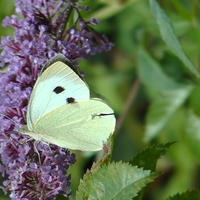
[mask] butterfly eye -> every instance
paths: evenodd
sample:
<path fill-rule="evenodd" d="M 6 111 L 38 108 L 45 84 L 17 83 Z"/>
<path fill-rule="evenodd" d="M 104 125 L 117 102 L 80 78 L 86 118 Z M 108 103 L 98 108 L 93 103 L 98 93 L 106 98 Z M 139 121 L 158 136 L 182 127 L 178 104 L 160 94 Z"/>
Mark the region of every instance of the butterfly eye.
<path fill-rule="evenodd" d="M 72 97 L 70 97 L 66 99 L 67 103 L 74 103 L 75 101 L 76 100 Z"/>
<path fill-rule="evenodd" d="M 53 90 L 56 94 L 58 94 L 64 91 L 66 89 L 62 88 L 64 87 L 58 86 Z"/>

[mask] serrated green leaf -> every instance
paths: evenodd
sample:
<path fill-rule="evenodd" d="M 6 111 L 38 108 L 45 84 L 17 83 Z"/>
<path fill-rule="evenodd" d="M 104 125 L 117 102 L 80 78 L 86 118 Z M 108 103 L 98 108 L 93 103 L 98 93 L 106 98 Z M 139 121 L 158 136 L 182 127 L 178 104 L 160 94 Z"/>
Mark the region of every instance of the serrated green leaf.
<path fill-rule="evenodd" d="M 149 183 L 157 176 L 156 173 L 152 173 L 148 170 L 144 170 L 135 166 L 134 167 L 126 163 L 119 162 L 117 163 L 110 163 L 112 164 L 105 165 L 93 174 L 88 171 L 84 176 L 80 183 L 78 190 L 76 194 L 76 200 L 84 200 L 82 199 L 94 200 L 98 199 L 105 200 L 112 199 L 119 200 L 123 199 L 130 200 L 137 195 L 138 192 Z"/>
<path fill-rule="evenodd" d="M 137 165 L 138 167 L 142 167 L 143 169 L 148 170 L 155 171 L 157 161 L 160 157 L 160 156 L 165 154 L 168 149 L 174 142 L 170 142 L 168 143 L 157 145 L 153 145 L 138 153 L 134 157 L 129 163 L 133 165 Z"/>
<path fill-rule="evenodd" d="M 175 55 L 188 67 L 190 71 L 194 73 L 197 77 L 200 77 L 200 75 L 198 71 L 187 57 L 182 48 L 175 34 L 169 18 L 165 12 L 164 12 L 156 1 L 157 0 L 149 0 L 151 8 L 152 13 L 158 25 L 162 38 L 166 44 Z"/>
<path fill-rule="evenodd" d="M 180 194 L 177 194 L 173 196 L 166 199 L 167 200 L 199 200 L 200 198 L 200 190 L 191 190 L 193 191 L 188 191 L 184 193 Z"/>
<path fill-rule="evenodd" d="M 148 170 L 155 171 L 157 161 L 160 157 L 160 156 L 165 154 L 168 149 L 174 142 L 169 143 L 157 145 L 153 145 L 142 151 L 137 154 L 129 163 L 133 165 L 137 165 L 138 167 L 142 167 L 143 169 Z M 146 187 L 142 189 L 135 198 L 132 199 L 136 200 L 141 200 L 144 195 L 145 191 L 146 191 L 147 187 Z"/>
<path fill-rule="evenodd" d="M 162 90 L 177 89 L 183 86 L 182 84 L 178 83 L 177 83 L 170 78 L 165 75 L 161 69 L 161 66 L 152 59 L 145 50 L 141 49 L 139 51 L 138 66 L 137 64 L 138 70 L 138 74 L 143 84 L 144 83 L 146 85 L 158 90 Z"/>
<path fill-rule="evenodd" d="M 200 161 L 200 128 L 200 117 L 196 115 L 195 114 L 192 110 L 188 111 L 187 113 L 185 137 L 187 144 L 188 145 L 190 150 L 196 158 L 200 164 Z"/>
<path fill-rule="evenodd" d="M 160 92 L 159 96 L 155 99 L 150 108 L 148 111 L 146 119 L 145 135 L 145 139 L 146 141 L 150 141 L 152 139 L 163 129 L 174 114 L 178 108 L 182 105 L 191 92 L 193 86 L 189 85 L 175 90 L 171 90 Z"/>
<path fill-rule="evenodd" d="M 103 145 L 103 154 L 101 158 L 101 159 L 94 163 L 93 164 L 91 168 L 92 173 L 93 172 L 104 165 L 109 163 L 111 159 L 112 155 L 113 146 L 114 142 L 115 133 L 111 135 L 110 136 L 107 140 L 106 144 Z"/>

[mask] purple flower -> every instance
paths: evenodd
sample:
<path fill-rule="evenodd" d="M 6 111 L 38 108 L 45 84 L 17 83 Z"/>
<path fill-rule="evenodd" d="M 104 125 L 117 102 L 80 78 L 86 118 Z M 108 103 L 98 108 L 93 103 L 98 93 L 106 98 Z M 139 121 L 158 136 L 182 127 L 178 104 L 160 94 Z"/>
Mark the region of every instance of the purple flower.
<path fill-rule="evenodd" d="M 110 50 L 113 45 L 109 42 L 106 37 L 101 35 L 89 26 L 90 24 L 97 25 L 99 21 L 95 18 L 87 22 L 83 20 L 79 10 L 89 11 L 89 7 L 82 7 L 77 4 L 75 0 L 59 0 L 15 0 L 15 12 L 23 17 L 20 20 L 15 14 L 10 17 L 6 17 L 3 22 L 3 26 L 12 26 L 15 30 L 14 37 L 7 36 L 2 38 L 0 47 L 3 51 L 0 55 L 1 67 L 7 66 L 7 73 L 0 73 L 0 113 L 5 114 L 0 116 L 0 128 L 1 132 L 0 137 L 0 150 L 2 163 L 0 170 L 3 176 L 7 175 L 8 179 L 3 182 L 4 187 L 1 187 L 5 192 L 10 191 L 10 197 L 14 200 L 18 200 L 55 199 L 57 194 L 65 196 L 69 196 L 71 192 L 69 188 L 71 176 L 67 174 L 67 169 L 75 163 L 75 154 L 70 154 L 69 150 L 50 144 L 45 144 L 41 142 L 36 143 L 27 136 L 19 133 L 20 127 L 26 123 L 26 118 L 27 106 L 33 86 L 36 80 L 42 66 L 53 56 L 57 53 L 62 53 L 75 64 L 78 64 L 77 59 L 86 59 L 89 54 L 93 55 L 98 52 Z M 66 26 L 73 10 L 77 13 L 77 18 L 73 25 L 69 28 Z"/>

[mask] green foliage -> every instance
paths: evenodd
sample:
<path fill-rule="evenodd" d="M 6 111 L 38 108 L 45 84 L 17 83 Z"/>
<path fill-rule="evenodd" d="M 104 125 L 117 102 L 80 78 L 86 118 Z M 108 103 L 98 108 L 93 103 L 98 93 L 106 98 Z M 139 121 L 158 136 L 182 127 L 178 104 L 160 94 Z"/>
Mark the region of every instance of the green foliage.
<path fill-rule="evenodd" d="M 91 165 L 87 164 L 94 155 L 77 153 L 77 159 L 78 163 L 73 170 L 72 175 L 72 193 L 75 199 L 130 199 L 139 200 L 143 199 L 154 200 L 195 200 L 200 199 L 199 187 L 200 139 L 200 82 L 199 78 L 200 60 L 200 4 L 198 0 L 183 0 L 179 1 L 173 0 L 164 1 L 148 0 L 113 0 L 109 1 L 101 0 L 92 1 L 86 0 L 80 3 L 88 6 L 92 9 L 90 13 L 83 12 L 86 19 L 96 17 L 100 19 L 100 24 L 94 28 L 107 36 L 114 45 L 112 51 L 92 56 L 88 60 L 80 61 L 80 70 L 84 71 L 86 80 L 92 89 L 106 99 L 114 110 L 118 121 L 122 122 L 119 128 L 118 123 L 114 139 L 114 146 L 112 151 L 113 137 L 108 140 L 108 145 L 104 147 L 104 152 L 97 155 L 98 160 Z M 1 14 L 10 15 L 13 8 L 2 0 Z M 2 27 L 1 35 L 13 35 Z M 80 180 L 79 187 L 74 183 Z M 85 165 L 87 170 L 84 175 Z M 178 141 L 175 145 L 172 141 Z"/>
<path fill-rule="evenodd" d="M 186 85 L 176 82 L 171 78 L 166 75 L 161 69 L 161 66 L 154 60 L 150 56 L 144 49 L 140 49 L 139 51 L 138 62 L 138 66 L 137 64 L 138 70 L 138 74 L 141 79 L 142 83 L 148 86 L 153 88 L 153 89 L 161 91 L 170 90 L 182 89 Z"/>
<path fill-rule="evenodd" d="M 163 40 L 170 49 L 186 66 L 194 73 L 199 77 L 199 73 L 187 57 L 182 49 L 178 40 L 175 34 L 172 26 L 170 20 L 166 14 L 160 7 L 158 3 L 154 0 L 150 0 L 151 10 L 152 8 L 152 13 L 159 27 L 160 32 Z"/>
<path fill-rule="evenodd" d="M 200 195 L 200 191 L 198 190 L 191 190 L 193 191 L 188 191 L 184 193 L 175 195 L 172 197 L 167 198 L 166 200 L 190 200 L 188 199 L 195 200 L 199 200 Z"/>
<path fill-rule="evenodd" d="M 156 170 L 156 164 L 158 160 L 161 156 L 165 154 L 168 149 L 173 143 L 174 142 L 170 143 L 169 143 L 157 145 L 153 145 L 140 152 L 139 151 L 130 162 L 130 164 L 135 165 L 136 165 L 145 169 L 145 170 L 149 170 L 154 171 Z"/>
<path fill-rule="evenodd" d="M 125 199 L 131 199 L 136 196 L 139 191 L 148 183 L 152 181 L 152 180 L 156 175 L 149 171 L 140 169 L 135 166 L 132 166 L 126 163 L 118 162 L 113 162 L 109 164 L 104 166 L 98 170 L 92 171 L 87 171 L 80 183 L 79 188 L 77 192 L 76 198 L 77 200 L 88 199 L 92 200 L 93 199 L 114 199 L 118 200 Z"/>
<path fill-rule="evenodd" d="M 189 110 L 187 113 L 186 124 L 186 128 L 185 137 L 190 150 L 191 150 L 193 156 L 195 156 L 196 160 L 196 161 L 200 163 L 200 156 L 199 158 L 200 150 L 200 117 L 195 114 L 192 110 Z"/>
<path fill-rule="evenodd" d="M 138 72 L 142 82 L 153 89 L 158 91 L 153 100 L 151 106 L 148 111 L 146 121 L 145 140 L 149 141 L 157 135 L 166 125 L 180 106 L 183 104 L 190 94 L 193 88 L 192 84 L 186 83 L 188 84 L 177 83 L 168 77 L 161 71 L 161 67 L 143 50 L 140 50 L 139 55 Z"/>
<path fill-rule="evenodd" d="M 167 124 L 177 110 L 184 102 L 190 93 L 192 88 L 188 86 L 184 87 L 186 88 L 178 89 L 174 90 L 164 91 L 158 94 L 155 99 L 152 103 L 151 106 L 148 111 L 146 121 L 147 121 L 146 126 L 145 134 L 145 138 L 147 141 L 150 140 L 156 136 Z"/>
<path fill-rule="evenodd" d="M 117 162 L 105 162 L 105 159 L 103 159 L 94 163 L 91 169 L 87 171 L 80 183 L 76 196 L 76 200 L 87 199 L 100 199 L 104 200 L 109 199 L 131 199 L 137 196 L 142 196 L 145 192 L 147 184 L 153 181 L 153 178 L 157 177 L 159 173 L 152 172 L 150 171 L 155 171 L 155 166 L 160 156 L 165 154 L 167 150 L 172 143 L 166 143 L 168 144 L 154 145 L 149 147 L 143 151 L 138 153 L 129 163 Z M 108 153 L 104 152 L 104 158 L 108 158 L 105 155 L 109 156 L 111 151 L 106 152 Z M 109 143 L 112 142 L 110 138 Z M 107 150 L 110 148 L 108 145 Z"/>

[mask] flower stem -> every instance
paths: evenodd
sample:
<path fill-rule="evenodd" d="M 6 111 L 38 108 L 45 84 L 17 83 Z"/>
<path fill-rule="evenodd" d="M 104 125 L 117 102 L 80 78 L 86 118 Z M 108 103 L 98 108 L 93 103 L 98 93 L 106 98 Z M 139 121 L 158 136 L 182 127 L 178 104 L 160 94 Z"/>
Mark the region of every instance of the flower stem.
<path fill-rule="evenodd" d="M 127 114 L 130 109 L 131 106 L 133 101 L 134 101 L 140 85 L 140 81 L 138 77 L 134 82 L 132 86 L 131 90 L 128 97 L 126 101 L 123 110 L 122 108 L 122 112 L 118 118 L 116 125 L 117 129 L 116 130 L 116 134 L 118 133 L 123 122 L 124 121 Z"/>

